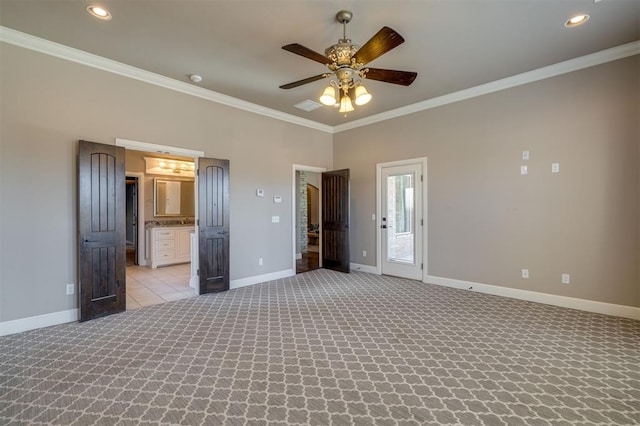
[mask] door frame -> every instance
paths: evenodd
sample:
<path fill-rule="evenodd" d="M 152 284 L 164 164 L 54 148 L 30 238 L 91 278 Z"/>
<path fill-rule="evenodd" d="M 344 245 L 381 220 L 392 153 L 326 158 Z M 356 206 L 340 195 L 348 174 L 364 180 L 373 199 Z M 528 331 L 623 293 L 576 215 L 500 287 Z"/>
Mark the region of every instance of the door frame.
<path fill-rule="evenodd" d="M 193 158 L 195 163 L 196 169 L 198 168 L 198 159 L 205 156 L 204 151 L 191 150 L 179 147 L 161 145 L 119 138 L 115 138 L 115 145 L 130 150 L 152 152 L 156 152 L 160 154 L 167 154 Z M 138 200 L 139 204 L 139 217 L 142 217 L 143 226 L 138 227 L 142 229 L 142 241 L 144 241 L 144 262 L 145 266 L 148 252 L 147 248 L 146 229 L 144 225 L 144 178 L 139 186 Z M 196 243 L 199 247 L 198 234 L 198 197 L 195 195 L 195 217 Z M 194 179 L 194 193 L 198 194 L 198 181 L 197 176 Z M 192 257 L 199 265 L 199 253 Z M 137 173 L 145 177 L 145 173 Z M 138 258 L 140 265 L 144 264 Z M 195 292 L 199 294 L 198 287 Z M 130 173 L 130 175 L 136 175 L 136 173 Z"/>
<path fill-rule="evenodd" d="M 310 166 L 297 164 L 293 164 L 292 167 L 292 247 L 292 268 L 295 276 L 296 266 L 296 224 L 299 213 L 296 208 L 296 171 L 304 171 L 318 173 L 322 173 L 327 171 L 327 169 L 322 167 Z M 319 267 L 322 268 L 322 237 L 321 239 L 322 231 L 322 221 L 320 221 L 319 228 Z M 319 199 L 319 203 L 318 207 L 320 212 L 322 212 L 322 198 L 320 195 Z M 319 194 L 322 194 L 322 178 L 320 181 Z"/>
<path fill-rule="evenodd" d="M 422 282 L 426 282 L 428 274 L 428 184 L 427 161 L 428 157 L 421 157 L 417 158 L 381 163 L 376 164 L 376 271 L 378 275 L 382 275 L 382 224 L 381 220 L 383 208 L 382 205 L 382 169 L 388 167 L 402 166 L 416 164 L 421 164 L 422 168 L 422 208 L 423 212 L 422 216 L 423 220 L 422 233 L 422 261 L 423 265 L 422 276 Z"/>
<path fill-rule="evenodd" d="M 137 222 L 136 226 L 137 230 L 136 253 L 137 261 L 139 266 L 146 266 L 146 253 L 147 251 L 145 235 L 144 216 L 144 178 L 145 174 L 141 172 L 129 172 L 125 171 L 125 177 L 128 176 L 134 177 L 138 179 L 137 192 Z M 142 218 L 142 226 L 140 226 L 140 218 Z"/>

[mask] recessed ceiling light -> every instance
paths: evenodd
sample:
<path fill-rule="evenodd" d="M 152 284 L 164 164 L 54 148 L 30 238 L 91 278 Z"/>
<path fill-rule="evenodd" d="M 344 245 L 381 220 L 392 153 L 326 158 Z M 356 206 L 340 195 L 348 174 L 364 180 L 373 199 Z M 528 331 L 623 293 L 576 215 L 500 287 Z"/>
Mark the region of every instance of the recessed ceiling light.
<path fill-rule="evenodd" d="M 189 74 L 189 78 L 192 82 L 196 83 L 200 83 L 202 81 L 202 77 L 200 75 L 196 74 L 191 74 L 190 76 Z"/>
<path fill-rule="evenodd" d="M 564 25 L 566 27 L 575 27 L 581 25 L 585 23 L 589 20 L 590 16 L 585 14 L 581 14 L 573 17 L 566 21 Z"/>
<path fill-rule="evenodd" d="M 89 13 L 93 16 L 100 19 L 105 20 L 111 20 L 112 17 L 110 13 L 105 9 L 101 7 L 97 6 L 88 6 L 86 10 Z"/>

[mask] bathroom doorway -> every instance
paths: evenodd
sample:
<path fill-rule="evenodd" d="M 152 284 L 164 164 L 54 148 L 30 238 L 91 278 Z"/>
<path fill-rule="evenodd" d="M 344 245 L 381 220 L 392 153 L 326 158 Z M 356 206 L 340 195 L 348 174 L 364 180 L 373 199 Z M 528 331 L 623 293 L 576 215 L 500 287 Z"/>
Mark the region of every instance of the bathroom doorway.
<path fill-rule="evenodd" d="M 126 186 L 126 227 L 125 231 L 127 263 L 126 272 L 126 309 L 131 310 L 197 295 L 197 291 L 190 285 L 193 277 L 191 259 L 192 246 L 189 231 L 195 230 L 195 213 L 196 203 L 193 185 L 193 178 L 185 177 L 183 173 L 174 173 L 175 176 L 164 176 L 151 169 L 155 164 L 154 159 L 166 161 L 167 166 L 173 161 L 194 161 L 192 157 L 127 148 L 125 152 Z M 188 194 L 177 203 L 179 210 L 172 215 L 166 202 L 169 195 L 160 190 L 164 197 L 158 205 L 156 190 L 157 184 L 167 185 L 167 182 L 181 184 L 185 182 L 190 183 Z M 159 228 L 172 232 L 172 239 L 153 242 L 152 231 Z M 152 253 L 155 248 L 155 256 L 171 254 L 175 260 L 155 267 Z M 191 205 L 185 210 L 185 203 Z M 183 191 L 182 184 L 178 191 Z M 134 259 L 133 252 L 137 254 Z"/>

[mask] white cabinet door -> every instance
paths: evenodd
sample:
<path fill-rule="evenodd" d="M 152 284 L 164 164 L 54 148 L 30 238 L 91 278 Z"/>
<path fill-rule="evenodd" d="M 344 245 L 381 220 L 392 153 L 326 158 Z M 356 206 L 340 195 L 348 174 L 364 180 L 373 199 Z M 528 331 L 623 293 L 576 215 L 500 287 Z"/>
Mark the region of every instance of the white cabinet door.
<path fill-rule="evenodd" d="M 190 232 L 194 228 L 181 228 L 176 231 L 176 261 L 189 262 L 191 253 L 191 241 Z"/>

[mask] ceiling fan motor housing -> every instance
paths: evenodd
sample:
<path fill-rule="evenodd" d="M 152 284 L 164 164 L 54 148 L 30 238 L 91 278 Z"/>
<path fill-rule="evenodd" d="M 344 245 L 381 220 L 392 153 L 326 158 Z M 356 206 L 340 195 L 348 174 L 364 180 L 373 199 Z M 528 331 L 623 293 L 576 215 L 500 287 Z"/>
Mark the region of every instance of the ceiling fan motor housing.
<path fill-rule="evenodd" d="M 326 49 L 325 52 L 326 57 L 330 59 L 332 62 L 338 66 L 351 65 L 352 59 L 358 50 L 358 46 L 351 43 L 351 40 L 347 39 L 341 39 L 338 44 L 333 45 Z"/>

